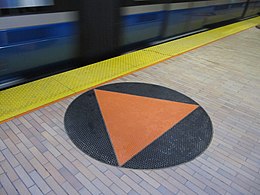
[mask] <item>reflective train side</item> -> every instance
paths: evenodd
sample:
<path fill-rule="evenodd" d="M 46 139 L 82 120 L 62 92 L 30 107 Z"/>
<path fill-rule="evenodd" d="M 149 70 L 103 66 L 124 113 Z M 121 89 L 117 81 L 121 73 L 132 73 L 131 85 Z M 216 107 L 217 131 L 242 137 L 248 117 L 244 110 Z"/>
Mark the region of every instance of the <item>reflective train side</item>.
<path fill-rule="evenodd" d="M 20 82 L 24 82 L 26 78 L 23 78 L 30 73 L 33 77 L 35 71 L 38 71 L 38 67 L 42 67 L 41 72 L 46 68 L 55 66 L 58 67 L 62 63 L 70 61 L 77 56 L 78 44 L 77 40 L 78 34 L 78 8 L 73 4 L 68 1 L 58 0 L 47 0 L 19 1 L 2 0 L 0 3 L 0 89 L 1 87 L 1 82 L 4 88 L 7 83 L 7 86 L 16 84 Z"/>
<path fill-rule="evenodd" d="M 11 17 L 5 17 L 1 24 L 0 35 L 0 48 L 1 46 L 0 55 L 1 69 L 0 75 L 13 73 L 27 70 L 35 68 L 37 66 L 41 66 L 49 64 L 57 63 L 72 59 L 76 56 L 77 46 L 76 38 L 77 34 L 76 29 L 77 13 L 73 12 L 62 12 L 58 13 L 50 13 L 30 15 L 26 15 Z"/>
<path fill-rule="evenodd" d="M 236 0 L 212 0 L 208 1 L 172 1 L 169 3 L 164 2 L 159 4 L 153 4 L 147 3 L 147 5 L 141 5 L 137 3 L 133 6 L 127 6 L 127 4 L 121 8 L 122 26 L 122 40 L 121 45 L 131 44 L 143 41 L 150 41 L 159 40 L 176 36 L 205 28 L 209 25 L 231 20 L 240 19 L 255 15 L 260 12 L 260 1 Z M 163 2 L 162 0 L 157 2 Z"/>
<path fill-rule="evenodd" d="M 8 4 L 9 0 L 4 0 L 0 4 L 1 23 L 0 24 L 0 85 L 16 78 L 22 78 L 30 72 L 34 72 L 29 76 L 40 75 L 41 71 L 50 68 L 54 68 L 64 70 L 67 66 L 72 67 L 77 63 L 77 59 L 81 57 L 79 51 L 83 47 L 80 47 L 82 33 L 79 33 L 80 26 L 85 24 L 84 38 L 87 42 L 96 40 L 89 40 L 91 36 L 90 28 L 97 28 L 100 35 L 105 37 L 108 33 L 102 31 L 102 22 L 95 21 L 90 24 L 83 21 L 78 22 L 79 16 L 78 9 L 83 10 L 80 6 L 82 4 L 81 0 L 73 2 L 66 0 L 36 0 L 34 5 Z M 118 33 L 111 33 L 111 39 L 115 40 L 112 47 L 107 47 L 105 51 L 115 55 L 135 48 L 141 46 L 193 32 L 203 30 L 210 25 L 226 21 L 234 21 L 259 14 L 260 10 L 260 0 L 202 0 L 198 1 L 172 0 L 146 0 L 142 1 L 132 0 L 106 0 L 107 5 L 111 2 L 110 13 L 116 12 L 114 21 L 103 18 L 100 9 L 102 5 L 96 1 L 91 4 L 97 16 L 98 20 L 103 20 L 104 25 L 107 21 L 116 23 L 110 25 L 110 28 L 116 28 Z M 101 52 L 102 45 L 87 56 L 97 56 L 96 60 L 101 59 L 103 54 L 107 54 Z M 83 52 L 87 53 L 93 48 L 85 47 Z M 84 5 L 88 6 L 88 1 L 84 1 Z"/>

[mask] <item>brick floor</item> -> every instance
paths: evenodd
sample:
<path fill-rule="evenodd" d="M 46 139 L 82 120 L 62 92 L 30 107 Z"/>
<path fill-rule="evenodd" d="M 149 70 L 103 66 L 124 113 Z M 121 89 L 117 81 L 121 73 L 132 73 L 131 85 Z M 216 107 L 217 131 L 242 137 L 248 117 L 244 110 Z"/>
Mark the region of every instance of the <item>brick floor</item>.
<path fill-rule="evenodd" d="M 133 170 L 109 166 L 101 163 L 89 157 L 76 148 L 66 135 L 63 124 L 63 118 L 67 107 L 76 97 L 71 97 L 0 125 L 0 194 L 121 194 L 235 194 L 260 194 L 260 78 L 259 54 L 260 46 L 259 30 L 253 28 L 221 40 L 206 46 L 166 61 L 157 65 L 119 79 L 113 82 L 130 81 L 152 83 L 171 88 L 187 95 L 199 103 L 208 113 L 212 120 L 214 128 L 214 137 L 208 149 L 201 155 L 192 161 L 175 167 L 157 170 Z"/>

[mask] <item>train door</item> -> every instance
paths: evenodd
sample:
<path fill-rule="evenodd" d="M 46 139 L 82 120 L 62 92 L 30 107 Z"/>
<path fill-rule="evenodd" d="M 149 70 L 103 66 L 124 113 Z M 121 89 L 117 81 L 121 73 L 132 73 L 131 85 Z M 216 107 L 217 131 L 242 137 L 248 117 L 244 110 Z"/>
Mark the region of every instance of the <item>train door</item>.
<path fill-rule="evenodd" d="M 145 45 L 150 42 L 160 39 L 161 33 L 164 28 L 166 16 L 166 7 L 170 0 L 146 0 L 142 1 L 134 0 L 123 0 L 121 4 L 121 28 L 120 45 L 127 48 L 137 46 L 141 46 Z"/>
<path fill-rule="evenodd" d="M 119 26 L 119 20 L 120 0 L 81 0 L 80 3 L 80 48 L 82 60 L 87 63 L 92 62 L 110 57 L 116 54 L 118 48 Z"/>
<path fill-rule="evenodd" d="M 169 4 L 168 9 L 168 21 L 163 35 L 165 38 L 170 37 L 171 37 L 185 33 L 201 29 L 204 25 L 205 21 L 208 16 L 210 11 L 208 5 L 208 1 L 196 1 L 174 0 Z"/>

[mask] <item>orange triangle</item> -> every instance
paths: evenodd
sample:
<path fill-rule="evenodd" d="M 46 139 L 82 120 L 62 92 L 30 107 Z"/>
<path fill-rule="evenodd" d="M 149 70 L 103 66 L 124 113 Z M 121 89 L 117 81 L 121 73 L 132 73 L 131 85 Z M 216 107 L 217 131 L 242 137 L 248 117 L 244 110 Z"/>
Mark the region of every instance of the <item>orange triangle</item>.
<path fill-rule="evenodd" d="M 158 99 L 115 92 L 99 90 L 95 90 L 96 97 L 112 144 L 119 164 L 121 166 L 123 165 L 168 130 L 179 122 L 198 107 L 198 105 L 189 104 L 165 100 Z"/>

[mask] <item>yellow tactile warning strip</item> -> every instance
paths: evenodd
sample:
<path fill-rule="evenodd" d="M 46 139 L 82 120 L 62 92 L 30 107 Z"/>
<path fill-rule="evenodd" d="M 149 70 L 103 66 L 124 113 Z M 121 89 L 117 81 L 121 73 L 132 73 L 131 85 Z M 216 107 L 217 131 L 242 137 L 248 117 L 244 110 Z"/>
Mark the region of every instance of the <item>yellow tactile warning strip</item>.
<path fill-rule="evenodd" d="M 152 65 L 172 57 L 183 53 L 212 42 L 247 29 L 255 26 L 260 23 L 260 17 L 247 20 L 205 32 L 180 39 L 155 46 L 131 53 L 120 56 L 73 70 L 42 79 L 9 89 L 0 91 L 0 123 L 11 118 L 42 106 L 51 103 L 67 96 L 72 95 L 122 76 Z"/>

